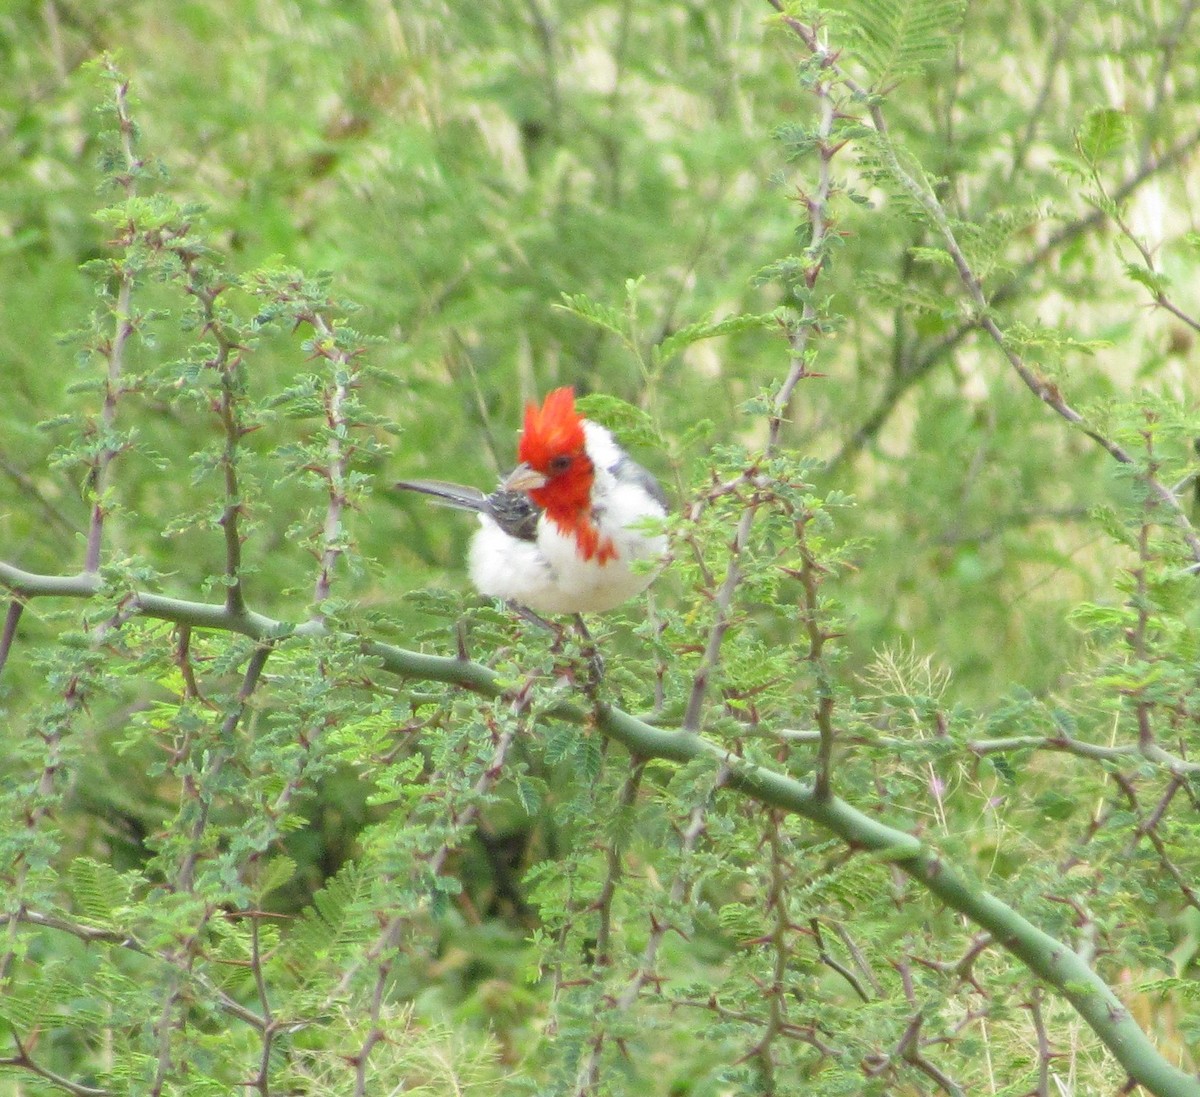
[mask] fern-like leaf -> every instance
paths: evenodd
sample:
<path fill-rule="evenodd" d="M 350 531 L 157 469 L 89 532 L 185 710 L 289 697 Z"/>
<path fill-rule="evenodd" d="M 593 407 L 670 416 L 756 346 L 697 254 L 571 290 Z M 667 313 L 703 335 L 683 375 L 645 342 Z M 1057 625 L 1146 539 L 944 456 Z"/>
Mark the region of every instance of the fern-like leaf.
<path fill-rule="evenodd" d="M 71 891 L 75 906 L 80 916 L 90 922 L 106 926 L 111 924 L 114 911 L 128 902 L 130 887 L 129 881 L 109 865 L 86 858 L 78 858 L 72 862 L 70 870 Z"/>
<path fill-rule="evenodd" d="M 683 327 L 666 338 L 654 349 L 657 363 L 665 363 L 694 343 L 714 337 L 770 327 L 777 324 L 779 318 L 775 313 L 763 314 L 742 314 L 715 321 L 703 321 Z"/>
<path fill-rule="evenodd" d="M 945 53 L 960 24 L 964 7 L 961 0 L 860 0 L 852 6 L 851 15 L 857 31 L 856 54 L 871 75 L 873 88 L 883 90 L 904 78 L 921 72 Z"/>
<path fill-rule="evenodd" d="M 371 874 L 353 862 L 348 862 L 313 897 L 313 902 L 295 922 L 278 957 L 285 963 L 312 979 L 330 960 L 336 964 L 346 948 L 370 939 L 374 926 L 370 911 Z"/>

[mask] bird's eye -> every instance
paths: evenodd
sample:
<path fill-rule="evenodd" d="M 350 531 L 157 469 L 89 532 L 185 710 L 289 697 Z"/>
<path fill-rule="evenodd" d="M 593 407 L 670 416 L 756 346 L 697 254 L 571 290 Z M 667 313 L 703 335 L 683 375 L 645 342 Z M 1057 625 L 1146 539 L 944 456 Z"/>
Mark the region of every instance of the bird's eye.
<path fill-rule="evenodd" d="M 571 467 L 572 459 L 569 455 L 561 454 L 551 458 L 549 462 L 549 469 L 551 473 L 560 474 L 566 471 Z"/>

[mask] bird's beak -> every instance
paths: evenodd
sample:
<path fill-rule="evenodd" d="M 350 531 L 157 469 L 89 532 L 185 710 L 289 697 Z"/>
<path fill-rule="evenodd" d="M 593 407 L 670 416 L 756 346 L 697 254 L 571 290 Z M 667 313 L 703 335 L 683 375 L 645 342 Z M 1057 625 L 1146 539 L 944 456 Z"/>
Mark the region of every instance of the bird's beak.
<path fill-rule="evenodd" d="M 522 491 L 526 492 L 544 487 L 547 482 L 547 478 L 526 463 L 522 463 L 513 470 L 500 486 L 502 491 Z"/>

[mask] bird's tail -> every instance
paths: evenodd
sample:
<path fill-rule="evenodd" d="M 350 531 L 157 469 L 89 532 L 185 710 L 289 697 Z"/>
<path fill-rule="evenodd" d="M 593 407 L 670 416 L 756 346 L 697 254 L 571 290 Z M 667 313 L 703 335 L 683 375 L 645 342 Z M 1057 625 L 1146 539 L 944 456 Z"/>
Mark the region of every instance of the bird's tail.
<path fill-rule="evenodd" d="M 428 495 L 438 504 L 467 511 L 482 512 L 487 510 L 488 496 L 476 488 L 433 479 L 400 480 L 393 485 L 398 490 L 408 490 Z"/>

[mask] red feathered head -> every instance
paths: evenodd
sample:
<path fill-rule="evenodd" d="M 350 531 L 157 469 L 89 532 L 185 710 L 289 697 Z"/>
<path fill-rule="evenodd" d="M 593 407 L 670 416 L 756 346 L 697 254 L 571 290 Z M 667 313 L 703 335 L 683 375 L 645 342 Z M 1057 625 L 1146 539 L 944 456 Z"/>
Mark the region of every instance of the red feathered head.
<path fill-rule="evenodd" d="M 575 409 L 573 388 L 563 387 L 549 392 L 540 408 L 534 402 L 527 405 L 518 453 L 520 461 L 545 477 L 545 485 L 528 491 L 530 496 L 562 531 L 574 537 L 584 560 L 597 558 L 602 565 L 617 555 L 611 541 L 600 536 L 592 521 L 592 491 L 595 479 L 595 468 L 587 452 L 583 420 Z"/>
<path fill-rule="evenodd" d="M 518 452 L 519 460 L 547 476 L 554 475 L 552 463 L 557 458 L 560 465 L 563 458 L 583 452 L 585 439 L 581 418 L 575 410 L 573 388 L 563 387 L 549 392 L 540 408 L 532 402 L 526 406 L 523 433 L 520 440 Z"/>

